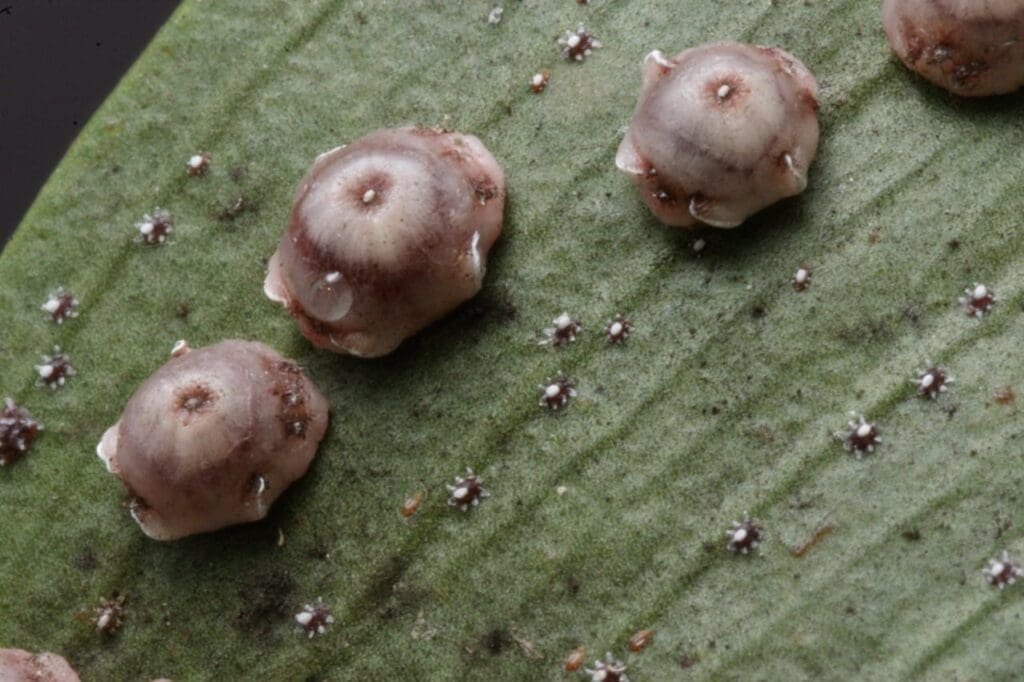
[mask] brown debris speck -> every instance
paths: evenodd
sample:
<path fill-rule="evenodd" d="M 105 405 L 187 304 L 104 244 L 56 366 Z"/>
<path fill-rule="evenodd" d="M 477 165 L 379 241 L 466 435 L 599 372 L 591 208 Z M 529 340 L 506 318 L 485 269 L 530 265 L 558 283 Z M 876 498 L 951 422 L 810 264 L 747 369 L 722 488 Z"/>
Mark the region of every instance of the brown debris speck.
<path fill-rule="evenodd" d="M 544 655 L 536 647 L 514 623 L 511 629 L 512 638 L 520 648 L 522 652 L 528 659 L 535 660 L 544 660 Z"/>
<path fill-rule="evenodd" d="M 233 220 L 251 207 L 243 196 L 238 196 L 232 203 L 231 205 L 223 208 L 218 214 L 218 218 L 223 221 L 229 221 Z"/>
<path fill-rule="evenodd" d="M 633 634 L 628 643 L 629 650 L 633 652 L 638 652 L 643 650 L 651 643 L 653 636 L 652 630 L 647 629 L 642 629 Z"/>
<path fill-rule="evenodd" d="M 1015 394 L 1011 386 L 1004 386 L 999 388 L 994 391 L 993 398 L 996 403 L 1002 405 L 1012 405 L 1015 401 Z"/>
<path fill-rule="evenodd" d="M 582 645 L 571 651 L 566 658 L 563 665 L 564 671 L 571 672 L 578 670 L 582 666 L 585 661 L 586 654 L 585 649 Z"/>
<path fill-rule="evenodd" d="M 827 522 L 818 526 L 818 527 L 809 539 L 797 548 L 791 550 L 791 553 L 794 557 L 801 558 L 812 548 L 822 541 L 826 537 L 835 531 L 837 527 L 835 523 L 831 522 Z"/>
<path fill-rule="evenodd" d="M 417 491 L 405 499 L 400 509 L 400 514 L 404 517 L 410 517 L 415 514 L 419 506 L 421 498 L 421 493 Z"/>

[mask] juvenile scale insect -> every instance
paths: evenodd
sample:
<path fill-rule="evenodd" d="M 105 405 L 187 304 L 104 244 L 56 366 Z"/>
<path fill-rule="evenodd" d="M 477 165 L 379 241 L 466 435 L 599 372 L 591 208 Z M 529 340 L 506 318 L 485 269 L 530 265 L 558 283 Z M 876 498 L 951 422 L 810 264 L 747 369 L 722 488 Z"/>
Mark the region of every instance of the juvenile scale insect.
<path fill-rule="evenodd" d="M 575 31 L 571 30 L 565 31 L 564 35 L 558 39 L 558 44 L 562 47 L 561 56 L 570 61 L 582 62 L 592 54 L 593 50 L 603 46 L 581 23 Z"/>
<path fill-rule="evenodd" d="M 309 604 L 305 604 L 303 608 L 299 613 L 295 615 L 295 620 L 301 630 L 307 634 L 310 639 L 317 635 L 322 635 L 326 633 L 328 626 L 334 622 L 334 618 L 329 607 L 319 597 L 316 602 Z"/>
<path fill-rule="evenodd" d="M 544 91 L 550 79 L 550 72 L 546 69 L 541 69 L 530 78 L 530 87 L 531 91 L 538 94 Z"/>
<path fill-rule="evenodd" d="M 575 382 L 571 379 L 561 374 L 557 374 L 554 378 L 548 378 L 545 383 L 538 386 L 540 390 L 539 405 L 554 411 L 558 411 L 566 406 L 572 398 L 576 397 L 577 393 L 575 386 Z"/>
<path fill-rule="evenodd" d="M 42 304 L 41 308 L 49 317 L 54 322 L 59 325 L 68 319 L 73 318 L 78 316 L 77 308 L 79 304 L 78 299 L 70 292 L 64 289 L 64 287 L 59 287 L 55 292 L 48 297 L 46 301 Z"/>
<path fill-rule="evenodd" d="M 211 158 L 209 153 L 205 152 L 199 152 L 191 156 L 186 164 L 186 173 L 190 176 L 204 175 L 209 166 Z"/>
<path fill-rule="evenodd" d="M 42 427 L 27 410 L 18 406 L 9 396 L 4 402 L 4 406 L 0 413 L 0 466 L 6 465 L 29 451 L 32 442 Z"/>
<path fill-rule="evenodd" d="M 556 346 L 562 346 L 570 344 L 576 341 L 577 336 L 582 330 L 582 326 L 580 322 L 564 311 L 552 321 L 553 326 L 543 330 L 545 338 L 541 343 Z"/>
<path fill-rule="evenodd" d="M 844 449 L 852 454 L 859 460 L 865 454 L 873 453 L 875 449 L 882 441 L 879 435 L 879 429 L 876 423 L 866 421 L 864 417 L 851 412 L 852 420 L 848 422 L 848 430 L 835 433 L 842 441 Z"/>
<path fill-rule="evenodd" d="M 490 492 L 482 486 L 483 479 L 473 473 L 472 469 L 467 467 L 465 476 L 456 476 L 453 484 L 445 484 L 450 495 L 447 505 L 459 508 L 463 512 L 479 505 L 480 500 L 490 496 Z"/>
<path fill-rule="evenodd" d="M 67 355 L 63 353 L 59 347 L 55 346 L 53 355 L 42 355 L 41 364 L 34 366 L 38 375 L 37 385 L 55 390 L 63 387 L 66 383 L 68 378 L 74 376 L 76 372 Z"/>
<path fill-rule="evenodd" d="M 101 598 L 99 606 L 94 608 L 92 622 L 97 633 L 104 636 L 108 636 L 116 633 L 123 623 L 125 618 L 125 595 L 121 594 L 110 599 Z"/>
<path fill-rule="evenodd" d="M 917 371 L 917 377 L 912 381 L 915 385 L 916 391 L 919 396 L 935 399 L 942 393 L 947 391 L 950 384 L 954 383 L 955 378 L 949 374 L 945 368 L 937 365 L 931 365 L 926 369 Z"/>
<path fill-rule="evenodd" d="M 585 672 L 591 676 L 591 682 L 629 682 L 629 678 L 626 673 L 627 667 L 622 661 L 617 659 L 611 652 L 607 652 L 604 660 L 595 660 L 594 667 L 585 669 Z"/>
<path fill-rule="evenodd" d="M 173 224 L 170 214 L 165 210 L 158 207 L 150 214 L 145 214 L 142 220 L 135 224 L 138 233 L 135 237 L 135 241 L 151 245 L 164 244 L 173 230 Z"/>
<path fill-rule="evenodd" d="M 965 296 L 961 297 L 959 301 L 968 315 L 981 319 L 983 315 L 991 310 L 996 301 L 996 295 L 991 289 L 982 284 L 975 283 L 972 287 L 965 288 Z"/>
<path fill-rule="evenodd" d="M 811 268 L 806 265 L 801 265 L 796 271 L 792 278 L 791 282 L 794 290 L 798 291 L 798 292 L 806 290 L 810 285 L 813 272 Z"/>
<path fill-rule="evenodd" d="M 989 584 L 1003 590 L 1006 586 L 1011 585 L 1024 574 L 1020 564 L 1016 561 L 1010 558 L 1008 552 L 1004 551 L 1001 558 L 990 560 L 988 565 L 982 572 Z"/>
<path fill-rule="evenodd" d="M 744 513 L 742 521 L 733 522 L 732 527 L 725 532 L 728 538 L 727 547 L 729 551 L 746 555 L 753 550 L 757 549 L 764 539 L 764 529 L 758 520 Z"/>
<path fill-rule="evenodd" d="M 605 339 L 607 343 L 615 345 L 624 343 L 629 337 L 633 330 L 632 324 L 630 320 L 621 314 L 617 314 L 606 326 L 604 332 Z"/>

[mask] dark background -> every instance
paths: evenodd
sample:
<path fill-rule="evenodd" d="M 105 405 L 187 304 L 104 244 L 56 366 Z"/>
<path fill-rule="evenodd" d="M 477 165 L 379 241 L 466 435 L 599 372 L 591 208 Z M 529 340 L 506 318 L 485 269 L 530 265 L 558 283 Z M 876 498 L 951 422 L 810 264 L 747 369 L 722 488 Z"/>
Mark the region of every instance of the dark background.
<path fill-rule="evenodd" d="M 0 0 L 0 189 L 0 250 L 75 136 L 178 4 L 178 0 Z"/>

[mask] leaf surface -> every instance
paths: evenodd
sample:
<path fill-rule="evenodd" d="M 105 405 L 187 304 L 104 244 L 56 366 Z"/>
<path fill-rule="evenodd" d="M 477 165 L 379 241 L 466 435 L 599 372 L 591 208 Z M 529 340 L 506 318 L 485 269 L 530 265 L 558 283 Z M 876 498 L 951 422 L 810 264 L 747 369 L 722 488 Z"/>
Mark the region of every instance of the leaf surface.
<path fill-rule="evenodd" d="M 979 569 L 1004 550 L 1024 555 L 1020 407 L 993 399 L 1002 386 L 1024 391 L 1022 95 L 973 102 L 954 98 L 908 74 L 888 51 L 875 3 L 778 1 L 506 2 L 500 25 L 487 24 L 490 2 L 207 2 L 187 0 L 90 122 L 43 190 L 0 260 L 0 391 L 28 407 L 46 426 L 29 455 L 0 471 L 0 645 L 63 653 L 86 679 L 564 679 L 560 661 L 580 644 L 592 659 L 610 650 L 629 663 L 631 678 L 891 679 L 909 676 L 1007 678 L 1024 668 L 1020 631 L 1024 592 L 989 588 Z M 356 361 L 313 350 L 284 312 L 261 295 L 264 266 L 284 227 L 293 187 L 317 154 L 381 126 L 439 125 L 477 134 L 503 164 L 509 182 L 506 226 L 480 295 L 382 361 Z M 164 545 L 146 539 L 127 515 L 123 490 L 92 453 L 101 434 L 180 337 L 197 347 L 232 337 L 259 339 L 299 361 L 332 401 L 331 429 L 310 472 L 281 498 L 266 521 Z M 728 39 L 780 46 L 802 58 L 820 80 L 822 141 L 807 193 L 766 210 L 737 230 L 685 232 L 658 225 L 612 159 L 635 102 L 644 54 Z M 885 444 L 862 461 L 846 455 L 835 435 L 852 409 L 880 423 Z M 493 496 L 465 515 L 446 506 L 444 484 L 468 465 L 481 473 Z M 114 592 L 127 594 L 127 623 L 113 639 L 99 639 L 80 615 Z M 68 353 L 79 374 L 56 393 L 36 387 L 32 365 L 56 343 Z M 746 511 L 763 520 L 769 538 L 755 557 L 727 553 L 724 531 Z M 537 407 L 537 384 L 560 370 L 578 379 L 579 398 L 558 416 Z M 158 205 L 174 217 L 173 244 L 149 248 L 133 242 L 133 223 Z M 928 358 L 949 367 L 957 382 L 938 402 L 917 398 L 910 380 Z M 582 21 L 605 45 L 581 65 L 562 61 L 555 39 Z M 318 596 L 333 607 L 336 621 L 326 635 L 310 641 L 294 630 L 293 614 Z M 567 349 L 538 346 L 536 334 L 564 309 L 584 320 L 585 334 Z M 78 294 L 81 315 L 57 328 L 38 308 L 58 284 Z M 994 288 L 1000 301 L 982 321 L 966 317 L 956 298 L 976 280 Z M 604 323 L 621 311 L 637 326 L 625 346 L 609 348 L 600 336 Z M 205 177 L 187 178 L 183 162 L 200 149 L 214 157 Z M 789 279 L 803 262 L 814 267 L 812 287 L 797 294 Z M 655 633 L 646 651 L 630 654 L 625 642 L 642 627 Z M 414 490 L 424 494 L 418 514 L 405 521 L 397 509 Z M 530 93 L 529 78 L 542 67 L 552 72 L 546 92 Z M 835 528 L 800 556 L 793 554 L 828 523 Z"/>

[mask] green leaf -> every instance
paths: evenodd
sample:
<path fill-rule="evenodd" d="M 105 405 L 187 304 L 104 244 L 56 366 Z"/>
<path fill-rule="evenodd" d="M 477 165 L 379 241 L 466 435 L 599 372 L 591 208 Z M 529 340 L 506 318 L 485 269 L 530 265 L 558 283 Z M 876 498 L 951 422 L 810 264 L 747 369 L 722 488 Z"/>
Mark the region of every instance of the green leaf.
<path fill-rule="evenodd" d="M 912 76 L 889 55 L 875 2 L 845 1 L 504 1 L 503 21 L 488 25 L 489 2 L 206 2 L 187 0 L 85 128 L 0 257 L 0 391 L 28 407 L 46 426 L 29 455 L 0 471 L 0 645 L 61 652 L 89 679 L 563 679 L 561 660 L 576 645 L 626 658 L 633 679 L 1010 677 L 1024 667 L 1019 631 L 1024 591 L 991 589 L 979 570 L 1004 550 L 1024 554 L 1020 406 L 993 400 L 1001 386 L 1023 390 L 1024 287 L 1022 95 L 975 101 L 956 99 Z M 503 164 L 510 184 L 506 228 L 480 295 L 385 359 L 361 362 L 313 350 L 284 312 L 261 295 L 264 266 L 283 229 L 293 188 L 316 154 L 379 127 L 417 123 L 478 134 Z M 178 337 L 200 347 L 228 337 L 259 339 L 301 362 L 332 401 L 332 425 L 313 466 L 262 522 L 163 545 L 145 538 L 124 510 L 125 494 L 92 452 L 136 386 L 162 363 Z M 638 91 L 642 56 L 726 38 L 780 46 L 798 55 L 821 80 L 822 142 L 807 193 L 766 210 L 738 230 L 687 232 L 659 226 L 612 160 Z M 834 435 L 852 409 L 880 422 L 885 444 L 861 461 L 847 455 Z M 493 496 L 465 515 L 446 506 L 444 484 L 468 465 L 482 474 Z M 34 386 L 33 363 L 56 343 L 66 349 L 79 373 L 55 393 Z M 763 521 L 769 537 L 756 557 L 728 554 L 723 531 L 746 510 Z M 127 594 L 127 621 L 117 636 L 102 640 L 79 615 L 117 591 Z M 560 369 L 578 379 L 579 398 L 558 416 L 537 408 L 536 385 Z M 928 358 L 948 366 L 958 381 L 938 402 L 919 399 L 909 381 Z M 565 350 L 538 346 L 534 334 L 564 309 L 584 320 L 585 335 Z M 173 244 L 149 248 L 133 242 L 133 223 L 159 205 L 175 218 Z M 555 37 L 582 21 L 605 45 L 581 65 L 561 61 Z M 320 595 L 334 609 L 336 624 L 312 641 L 294 631 L 293 614 Z M 79 295 L 81 316 L 57 327 L 38 308 L 58 284 Z M 956 298 L 975 280 L 993 287 L 1000 301 L 982 321 L 966 317 Z M 619 311 L 632 317 L 637 331 L 622 348 L 605 346 L 600 328 Z M 202 149 L 214 158 L 204 178 L 186 177 L 183 162 Z M 788 281 L 801 262 L 814 266 L 813 286 L 797 294 Z M 639 654 L 626 651 L 626 640 L 641 627 L 654 631 L 653 643 Z M 420 511 L 408 521 L 397 513 L 404 497 L 423 491 Z M 546 92 L 531 94 L 528 79 L 542 67 L 552 72 Z M 825 523 L 835 528 L 801 556 L 793 554 Z M 233 218 L 221 214 L 241 195 L 246 208 Z M 698 236 L 708 243 L 698 258 L 689 245 Z"/>

